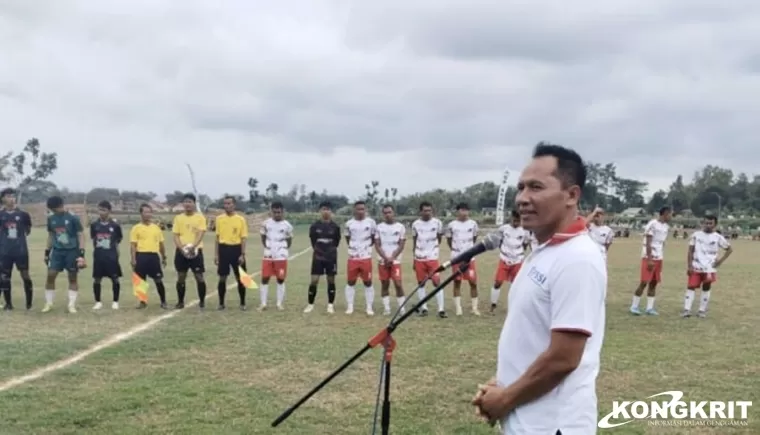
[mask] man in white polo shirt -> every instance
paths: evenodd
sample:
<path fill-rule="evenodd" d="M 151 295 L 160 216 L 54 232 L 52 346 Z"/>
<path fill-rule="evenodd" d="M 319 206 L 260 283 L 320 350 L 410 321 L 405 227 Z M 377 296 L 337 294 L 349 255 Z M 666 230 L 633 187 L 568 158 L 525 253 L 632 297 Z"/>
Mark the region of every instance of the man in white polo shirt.
<path fill-rule="evenodd" d="M 559 146 L 540 143 L 534 151 L 532 162 L 524 169 L 518 184 L 517 204 L 524 228 L 533 232 L 538 242 L 537 248 L 527 257 L 510 290 L 508 314 L 499 340 L 496 378 L 479 388 L 473 402 L 479 415 L 492 424 L 500 423 L 503 434 L 514 435 L 553 434 L 570 435 L 587 435 L 596 433 L 598 415 L 597 408 L 596 385 L 605 326 L 606 266 L 600 249 L 587 233 L 586 220 L 576 213 L 586 178 L 585 166 L 577 153 Z"/>

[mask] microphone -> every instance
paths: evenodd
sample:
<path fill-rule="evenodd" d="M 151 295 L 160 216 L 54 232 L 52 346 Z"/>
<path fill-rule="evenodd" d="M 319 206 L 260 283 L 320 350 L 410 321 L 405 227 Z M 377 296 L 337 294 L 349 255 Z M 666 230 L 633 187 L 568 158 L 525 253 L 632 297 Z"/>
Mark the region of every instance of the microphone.
<path fill-rule="evenodd" d="M 449 268 L 454 264 L 458 264 L 468 262 L 470 262 L 472 258 L 486 251 L 490 251 L 499 247 L 502 241 L 502 234 L 499 232 L 492 232 L 484 237 L 483 239 L 467 250 L 441 265 L 435 272 L 436 273 L 441 272 Z"/>

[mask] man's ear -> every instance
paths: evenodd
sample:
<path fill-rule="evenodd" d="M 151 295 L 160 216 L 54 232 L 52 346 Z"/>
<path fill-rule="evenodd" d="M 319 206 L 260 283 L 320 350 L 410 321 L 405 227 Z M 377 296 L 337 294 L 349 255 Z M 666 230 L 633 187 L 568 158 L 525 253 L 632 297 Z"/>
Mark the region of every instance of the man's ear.
<path fill-rule="evenodd" d="M 573 207 L 577 208 L 581 200 L 582 192 L 579 186 L 573 185 L 566 190 L 568 195 L 566 205 L 569 207 Z"/>

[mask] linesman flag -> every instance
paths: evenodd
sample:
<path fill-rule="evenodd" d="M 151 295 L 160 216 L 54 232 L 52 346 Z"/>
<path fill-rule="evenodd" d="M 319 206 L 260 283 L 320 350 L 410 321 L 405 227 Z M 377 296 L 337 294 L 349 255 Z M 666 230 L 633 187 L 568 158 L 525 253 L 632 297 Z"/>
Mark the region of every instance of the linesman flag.
<path fill-rule="evenodd" d="M 133 273 L 132 276 L 133 292 L 136 298 L 141 302 L 147 303 L 148 297 L 148 291 L 149 287 L 148 283 L 135 273 Z"/>
<path fill-rule="evenodd" d="M 249 290 L 258 289 L 258 287 L 254 280 L 252 276 L 248 274 L 240 265 L 239 268 L 240 283 Z"/>

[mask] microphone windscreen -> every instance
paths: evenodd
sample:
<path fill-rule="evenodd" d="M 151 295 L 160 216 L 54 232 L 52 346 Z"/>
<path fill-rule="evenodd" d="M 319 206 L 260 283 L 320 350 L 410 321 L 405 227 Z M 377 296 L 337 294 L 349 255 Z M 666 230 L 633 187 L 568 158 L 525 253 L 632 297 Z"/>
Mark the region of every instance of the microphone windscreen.
<path fill-rule="evenodd" d="M 503 235 L 499 232 L 492 232 L 485 236 L 485 237 L 482 241 L 483 245 L 485 246 L 486 250 L 492 250 L 498 248 L 501 244 Z"/>

